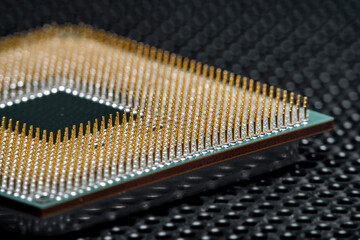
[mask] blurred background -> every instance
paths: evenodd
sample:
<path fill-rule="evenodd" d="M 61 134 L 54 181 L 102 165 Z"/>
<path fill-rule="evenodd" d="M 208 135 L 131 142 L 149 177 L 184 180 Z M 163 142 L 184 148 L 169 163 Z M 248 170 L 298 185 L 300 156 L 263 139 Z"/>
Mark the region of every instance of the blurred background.
<path fill-rule="evenodd" d="M 319 239 L 342 238 L 360 239 L 360 150 L 360 30 L 360 1 L 320 0 L 289 1 L 259 0 L 236 1 L 182 0 L 166 1 L 154 0 L 132 1 L 80 1 L 0 0 L 0 37 L 50 24 L 82 23 L 127 37 L 240 74 L 308 96 L 312 109 L 334 116 L 336 124 L 334 131 L 301 141 L 299 149 L 303 161 L 295 165 L 267 175 L 183 200 L 95 227 L 89 230 L 58 237 L 60 239 L 207 239 L 294 239 L 315 238 Z M 5 237 L 6 231 L 0 231 Z M 13 235 L 13 239 L 21 237 Z"/>

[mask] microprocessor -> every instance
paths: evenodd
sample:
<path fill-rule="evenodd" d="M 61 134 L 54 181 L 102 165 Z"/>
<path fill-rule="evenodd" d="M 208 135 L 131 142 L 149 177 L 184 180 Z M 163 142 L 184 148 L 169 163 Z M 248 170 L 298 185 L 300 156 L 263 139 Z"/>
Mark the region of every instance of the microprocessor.
<path fill-rule="evenodd" d="M 308 109 L 308 103 L 311 99 L 261 82 L 129 39 L 85 26 L 59 26 L 51 25 L 43 28 L 1 39 L 0 50 L 0 114 L 2 118 L 0 130 L 0 204 L 42 220 L 120 194 L 170 179 L 236 159 L 237 164 L 242 164 L 242 157 L 255 156 L 254 164 L 267 151 L 273 150 L 302 138 L 333 129 L 333 118 Z M 246 169 L 254 168 L 251 176 L 284 166 L 271 158 L 257 166 L 246 160 Z M 234 167 L 227 178 L 240 173 Z M 248 173 L 243 169 L 241 174 Z"/>

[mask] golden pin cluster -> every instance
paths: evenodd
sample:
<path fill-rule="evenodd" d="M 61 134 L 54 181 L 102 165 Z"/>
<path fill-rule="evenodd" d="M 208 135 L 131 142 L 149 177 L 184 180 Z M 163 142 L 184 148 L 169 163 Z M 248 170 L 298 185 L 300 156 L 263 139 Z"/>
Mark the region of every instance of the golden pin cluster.
<path fill-rule="evenodd" d="M 237 143 L 299 125 L 307 121 L 307 99 L 299 95 L 294 100 L 294 93 L 281 90 L 229 72 L 143 44 L 84 26 L 49 26 L 29 33 L 16 35 L 3 40 L 0 45 L 0 108 L 59 91 L 64 91 L 121 109 L 114 119 L 110 114 L 108 122 L 103 116 L 98 126 L 98 121 L 59 131 L 55 134 L 25 126 L 19 127 L 19 123 L 3 118 L 0 133 L 0 154 L 1 189 L 11 194 L 22 196 L 30 199 L 45 195 L 53 197 L 63 197 L 91 187 L 99 185 L 169 163 Z M 127 120 L 123 110 L 130 112 Z"/>

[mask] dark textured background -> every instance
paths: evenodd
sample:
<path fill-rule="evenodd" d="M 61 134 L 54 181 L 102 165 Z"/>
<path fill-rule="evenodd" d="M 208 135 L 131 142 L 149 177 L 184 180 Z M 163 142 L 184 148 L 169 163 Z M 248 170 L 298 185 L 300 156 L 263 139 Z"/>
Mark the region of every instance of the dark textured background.
<path fill-rule="evenodd" d="M 360 239 L 360 159 L 359 155 L 360 137 L 360 16 L 360 1 L 311 1 L 262 1 L 258 0 L 238 1 L 177 0 L 173 1 L 84 1 L 31 1 L 27 0 L 17 1 L 0 1 L 0 35 L 3 36 L 41 26 L 47 23 L 84 23 L 147 43 L 189 57 L 293 91 L 307 95 L 310 99 L 311 108 L 336 117 L 336 126 L 334 131 L 301 142 L 299 151 L 306 160 L 296 165 L 268 175 L 177 202 L 78 233 L 60 237 L 60 239 L 189 239 L 302 239 L 306 238 L 329 239 L 347 238 Z M 1 231 L 3 237 L 7 232 Z"/>

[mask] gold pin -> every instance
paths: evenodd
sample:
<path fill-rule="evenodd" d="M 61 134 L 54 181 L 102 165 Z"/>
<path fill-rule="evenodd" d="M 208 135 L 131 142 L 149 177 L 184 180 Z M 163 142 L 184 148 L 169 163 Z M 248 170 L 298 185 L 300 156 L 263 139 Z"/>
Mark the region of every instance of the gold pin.
<path fill-rule="evenodd" d="M 306 95 L 303 99 L 303 103 L 304 115 L 304 120 L 307 121 L 308 119 L 307 104 L 307 98 Z"/>
<path fill-rule="evenodd" d="M 150 55 L 150 64 L 149 75 L 148 79 L 149 79 L 147 86 L 147 90 L 146 94 L 142 94 L 148 96 L 145 103 L 144 113 L 145 115 L 148 113 L 148 109 L 150 106 L 151 93 L 150 95 L 149 93 L 149 89 L 151 88 L 153 76 L 154 68 L 155 59 L 156 55 L 156 48 L 152 47 L 151 46 Z M 143 79 L 143 83 L 145 80 L 146 79 Z M 145 77 L 145 74 L 144 75 Z"/>
<path fill-rule="evenodd" d="M 283 96 L 282 103 L 283 101 L 282 114 L 282 127 L 285 128 L 286 126 L 286 112 L 287 108 L 286 110 L 287 104 L 287 92 L 285 89 L 283 92 Z"/>
<path fill-rule="evenodd" d="M 167 68 L 164 67 L 163 71 L 160 85 L 159 104 L 158 103 L 159 109 L 159 115 L 162 116 L 163 116 L 164 112 L 163 113 L 164 109 L 163 104 L 165 94 L 165 90 L 166 76 Z M 163 55 L 163 65 L 168 65 L 169 57 L 169 52 L 165 51 Z M 158 77 L 160 82 L 160 69 L 158 69 L 158 74 L 157 79 Z M 162 64 L 158 64 L 159 67 Z M 173 80 L 171 79 L 170 79 L 171 82 Z M 170 77 L 172 78 L 172 76 Z M 165 111 L 167 111 L 166 109 Z M 172 67 L 173 69 L 173 66 Z M 165 100 L 166 102 L 166 99 Z"/>
<path fill-rule="evenodd" d="M 170 59 L 170 71 L 169 82 L 168 86 L 166 90 L 165 103 L 165 111 L 164 116 L 168 116 L 169 115 L 170 107 L 171 107 L 170 104 L 169 97 L 171 93 L 173 82 L 173 75 L 176 57 L 176 55 L 175 54 L 171 54 Z M 162 84 L 162 89 L 165 89 L 166 78 L 167 74 L 167 68 L 164 67 L 163 73 Z M 167 56 L 164 57 L 164 65 L 168 65 L 168 60 L 169 56 L 168 55 L 170 53 L 166 52 L 167 54 Z M 178 72 L 177 72 L 175 81 L 179 82 L 179 77 L 180 73 Z M 176 86 L 178 86 L 178 83 L 176 83 Z M 158 114 L 161 115 L 161 114 L 162 113 Z"/>
<path fill-rule="evenodd" d="M 240 114 L 239 132 L 239 140 L 242 140 L 243 138 L 243 124 L 244 118 L 245 104 L 247 92 L 247 78 L 245 77 L 243 78 L 242 93 L 241 107 Z"/>
<path fill-rule="evenodd" d="M 111 143 L 111 147 L 109 161 L 109 172 L 111 172 L 111 176 L 113 174 L 111 170 L 113 169 L 115 153 L 115 147 L 118 137 L 117 135 L 120 122 L 120 119 L 119 112 L 116 112 L 116 115 L 113 129 L 113 133 L 112 137 L 113 141 Z M 121 142 L 118 143 L 121 144 Z"/>
<path fill-rule="evenodd" d="M 140 117 L 137 117 L 135 121 L 135 127 L 134 125 L 135 133 L 135 138 L 133 143 L 132 144 L 131 160 L 130 163 L 130 171 L 132 171 L 134 170 L 135 160 L 135 151 L 138 150 L 136 147 L 138 144 L 139 140 L 140 122 Z M 138 169 L 139 167 L 138 162 L 136 165 Z"/>
<path fill-rule="evenodd" d="M 147 168 L 149 166 L 149 162 L 150 148 L 151 143 L 150 139 L 152 139 L 152 131 L 153 133 L 152 129 L 149 129 L 147 133 L 146 149 L 145 152 L 145 167 Z M 152 128 L 152 125 L 149 126 Z M 147 121 L 146 117 L 145 115 L 145 118 Z M 151 122 L 152 124 L 152 121 Z"/>
<path fill-rule="evenodd" d="M 217 134 L 217 146 L 221 146 L 221 127 L 218 127 Z M 221 116 L 220 114 L 220 118 L 221 120 Z"/>
<path fill-rule="evenodd" d="M 101 176 L 101 172 L 99 173 L 96 171 L 100 168 L 99 167 L 100 162 L 99 164 L 101 153 L 101 149 L 103 149 L 99 146 L 102 146 L 104 140 L 105 128 L 105 118 L 106 117 L 102 116 L 100 126 L 100 132 L 98 137 L 97 138 L 97 145 L 95 157 L 95 167 L 96 175 L 100 174 Z M 94 133 L 92 134 L 94 134 L 98 133 L 94 131 Z"/>
<path fill-rule="evenodd" d="M 112 128 L 112 114 L 110 114 L 109 117 L 106 129 L 106 135 L 104 141 L 105 141 L 104 146 L 103 152 L 102 155 L 104 159 L 103 158 L 101 171 L 102 172 L 101 177 L 103 180 L 105 177 L 106 165 L 109 161 L 108 155 L 110 140 L 110 135 Z"/>
<path fill-rule="evenodd" d="M 276 90 L 276 95 L 275 110 L 275 130 L 278 130 L 279 128 L 279 112 L 280 96 L 280 90 L 278 87 Z"/>
<path fill-rule="evenodd" d="M 145 126 L 146 120 L 145 118 L 141 127 L 140 139 L 139 148 L 139 152 L 138 161 L 137 165 L 139 170 L 141 167 L 141 162 L 143 155 L 144 150 L 143 149 L 145 138 L 146 124 Z"/>
<path fill-rule="evenodd" d="M 292 126 L 293 124 L 293 114 L 294 94 L 292 91 L 290 94 L 290 99 L 289 114 L 289 125 Z"/>
<path fill-rule="evenodd" d="M 76 132 L 76 127 L 74 124 L 71 131 L 69 146 L 66 151 L 67 151 L 67 156 L 73 156 L 74 144 L 75 144 Z M 65 179 L 67 180 L 69 176 L 70 173 L 71 161 L 68 159 L 66 162 L 65 170 L 66 169 L 65 175 Z"/>
<path fill-rule="evenodd" d="M 239 75 L 236 76 L 235 85 L 236 92 L 235 95 L 235 101 L 233 111 L 233 116 L 231 126 L 232 136 L 232 140 L 230 141 L 234 143 L 236 142 L 235 138 L 235 134 L 236 124 L 238 120 L 239 110 L 239 102 L 240 90 L 240 86 L 241 76 Z"/>
<path fill-rule="evenodd" d="M 94 170 L 93 164 L 94 166 L 93 159 L 95 152 L 95 147 L 96 135 L 95 135 L 97 131 L 97 119 L 95 119 L 95 123 L 93 126 L 93 134 L 89 136 L 90 145 L 88 151 L 87 150 L 88 154 L 89 152 L 88 159 L 87 173 L 86 173 L 88 177 L 86 179 L 87 184 L 89 184 L 92 179 L 90 179 L 92 175 L 92 171 Z"/>
<path fill-rule="evenodd" d="M 51 177 L 48 174 L 50 167 L 50 162 L 51 156 L 53 145 L 53 132 L 50 132 L 49 135 L 49 139 L 47 148 L 45 164 L 44 173 L 46 177 L 46 178 L 43 179 L 43 190 L 45 190 L 47 180 Z M 24 135 L 22 134 L 21 138 L 26 135 Z M 23 126 L 23 129 L 25 129 L 25 126 Z M 21 141 L 23 141 L 22 139 Z M 22 146 L 21 144 L 20 146 Z"/>
<path fill-rule="evenodd" d="M 193 76 L 195 68 L 195 61 L 193 60 L 191 61 L 190 62 L 190 69 L 189 73 L 190 73 L 189 85 L 188 90 L 186 94 L 187 99 L 185 107 L 186 111 L 185 111 L 186 113 L 184 117 L 184 127 L 182 137 L 182 144 L 181 142 L 182 148 L 181 146 L 182 151 L 182 155 L 185 155 L 185 141 L 188 140 L 189 142 L 189 151 L 191 154 L 191 134 L 189 138 L 190 139 L 186 139 L 188 126 L 190 111 L 190 105 L 189 100 L 190 100 L 189 96 L 191 96 L 191 94 L 192 86 L 191 88 Z"/>
<path fill-rule="evenodd" d="M 270 133 L 271 129 L 272 113 L 273 103 L 273 95 L 274 87 L 272 86 L 270 86 L 269 93 L 269 103 L 268 118 L 267 122 L 268 124 L 268 130 Z"/>
<path fill-rule="evenodd" d="M 229 126 L 230 124 L 232 127 L 232 123 L 230 123 L 230 113 L 229 113 L 231 109 L 232 104 L 233 94 L 234 80 L 235 76 L 234 73 L 230 73 L 229 82 L 230 89 L 229 91 L 229 95 L 227 101 L 226 113 L 225 124 L 225 145 L 226 143 L 227 145 L 229 136 L 228 138 L 229 132 L 228 134 Z"/>
<path fill-rule="evenodd" d="M 260 133 L 261 134 L 263 135 L 264 133 L 264 124 L 265 110 L 267 99 L 266 95 L 267 91 L 267 85 L 265 84 L 263 84 L 262 93 L 262 107 L 261 114 Z"/>
<path fill-rule="evenodd" d="M 155 78 L 155 90 L 154 88 L 153 102 L 155 107 L 157 100 L 157 98 L 160 98 L 160 101 L 162 101 L 160 95 L 161 97 L 161 92 L 159 97 L 157 96 L 158 88 L 159 88 L 160 74 L 161 65 L 162 64 L 157 64 L 157 68 Z M 159 49 L 157 49 L 157 62 L 160 63 L 162 60 L 163 54 L 163 50 Z M 151 118 L 152 118 L 153 120 L 155 111 L 152 110 L 152 114 L 153 113 Z M 160 90 L 162 90 L 161 88 Z M 161 105 L 161 102 L 160 103 Z M 160 105 L 159 106 L 160 108 Z"/>
<path fill-rule="evenodd" d="M 193 152 L 192 151 L 192 147 L 194 131 L 196 133 L 195 128 L 194 130 L 196 121 L 195 119 L 196 115 L 196 109 L 194 106 L 192 113 L 191 112 L 190 128 L 189 147 L 189 153 Z M 200 82 L 200 77 L 202 66 L 202 64 L 201 63 L 197 63 L 196 68 L 196 75 L 195 90 L 195 94 L 193 104 L 195 106 L 197 106 L 198 100 L 198 93 Z M 196 135 L 195 138 L 196 151 L 198 151 L 198 140 Z"/>
<path fill-rule="evenodd" d="M 127 64 L 124 64 L 123 64 L 120 87 L 120 89 L 119 93 L 121 94 L 121 98 L 120 100 L 121 102 L 124 98 L 126 93 L 125 83 L 126 69 Z M 123 59 L 124 63 L 125 63 L 129 60 L 127 59 L 129 54 L 128 54 L 130 50 L 131 41 L 129 39 L 125 39 L 124 46 L 124 55 Z"/>
<path fill-rule="evenodd" d="M 255 99 L 256 97 L 255 102 L 255 106 L 253 125 L 253 134 L 256 135 L 257 135 L 257 126 L 258 120 L 257 122 L 258 116 L 259 101 L 260 91 L 260 82 L 257 82 L 256 85 L 256 91 L 255 89 L 256 94 Z"/>
<path fill-rule="evenodd" d="M 116 173 L 117 175 L 120 174 L 122 168 L 121 164 L 121 160 L 122 156 L 125 156 L 122 154 L 124 151 L 124 145 L 125 147 L 124 137 L 126 134 L 125 129 L 126 131 L 126 125 L 127 123 L 126 118 L 126 114 L 125 112 L 122 116 L 122 121 L 121 121 L 119 137 L 119 142 L 117 154 L 116 163 Z"/>
<path fill-rule="evenodd" d="M 72 181 L 72 185 L 74 188 L 75 184 L 75 179 L 77 178 L 76 173 L 77 173 L 79 164 L 81 160 L 79 160 L 80 158 L 80 151 L 81 141 L 83 137 L 83 123 L 80 123 L 79 129 L 78 131 L 78 135 L 76 141 L 76 145 L 74 158 L 73 175 L 74 176 L 75 176 Z"/>
<path fill-rule="evenodd" d="M 196 152 L 200 151 L 199 150 L 199 143 L 201 135 L 201 131 L 204 127 L 206 120 L 206 116 L 204 116 L 204 107 L 206 86 L 206 82 L 205 80 L 207 79 L 208 65 L 206 64 L 203 65 L 202 77 L 203 81 L 202 83 L 201 96 L 200 95 L 201 102 L 200 100 L 199 115 L 200 113 L 199 122 L 197 127 L 196 142 Z M 206 139 L 205 134 L 206 131 L 204 131 L 203 140 L 203 146 L 205 146 L 206 142 L 205 144 Z M 205 114 L 208 112 L 205 110 L 206 111 Z"/>
<path fill-rule="evenodd" d="M 250 79 L 249 84 L 249 93 L 248 104 L 247 111 L 246 128 L 246 138 L 250 138 L 250 126 L 251 116 L 252 104 L 253 92 L 253 88 L 254 80 L 252 79 Z"/>
<path fill-rule="evenodd" d="M 182 62 L 182 58 L 181 56 L 177 56 L 176 62 L 177 68 L 176 75 L 176 79 L 175 86 L 179 86 L 179 82 L 181 73 Z M 183 96 L 184 84 L 182 84 L 182 89 L 181 87 L 180 93 L 176 93 L 175 98 L 176 99 L 175 106 L 178 102 L 180 107 L 179 109 L 182 109 Z M 179 136 L 179 126 L 177 125 L 175 134 L 174 135 L 175 139 L 174 150 L 174 156 L 176 159 L 177 153 L 177 147 Z M 168 159 L 169 161 L 170 153 L 170 146 L 172 142 L 173 138 L 173 134 L 170 134 L 167 147 L 168 151 Z M 175 113 L 176 115 L 172 115 L 171 118 L 171 125 L 170 129 L 174 129 L 175 125 L 175 117 L 178 113 Z M 180 100 L 178 100 L 178 94 L 180 94 Z M 170 109 L 170 106 L 167 108 Z M 179 120 L 178 123 L 180 122 Z"/>
<path fill-rule="evenodd" d="M 140 87 L 139 96 L 139 107 L 144 107 L 143 102 L 144 92 L 144 88 L 146 80 L 146 74 L 148 67 L 148 63 L 150 51 L 150 47 L 147 45 L 145 45 L 144 52 L 144 57 L 143 55 L 144 63 L 143 62 L 144 67 L 143 68 L 144 70 Z"/>
<path fill-rule="evenodd" d="M 209 87 L 208 102 L 206 108 L 205 119 L 204 128 L 205 130 L 203 134 L 203 148 L 205 151 L 206 147 L 207 136 L 208 131 L 207 131 L 209 123 L 210 117 L 211 119 L 210 110 L 210 103 L 212 99 L 213 86 L 214 78 L 214 73 L 215 69 L 212 65 L 209 69 Z M 204 78 L 206 79 L 205 76 Z"/>
<path fill-rule="evenodd" d="M 82 151 L 81 164 L 82 175 L 87 174 L 86 167 L 86 159 L 87 157 L 85 153 L 89 152 L 89 144 L 91 140 L 90 135 L 90 131 L 91 125 L 90 121 L 88 121 L 86 127 L 85 134 L 83 142 L 83 147 Z"/>
<path fill-rule="evenodd" d="M 8 129 L 9 133 L 13 132 L 12 131 L 12 119 L 9 119 L 7 131 Z M 10 135 L 10 134 L 9 134 L 9 135 Z"/>
<path fill-rule="evenodd" d="M 140 69 L 141 68 L 140 65 L 142 60 L 144 48 L 144 44 L 140 43 L 137 43 L 137 54 L 136 69 Z M 136 92 L 138 92 L 138 88 L 137 90 L 138 84 L 140 71 L 137 70 L 136 72 L 134 84 L 134 88 L 135 92 L 133 96 L 132 95 L 133 102 L 137 96 L 136 97 Z M 135 107 L 134 103 L 132 106 Z"/>
<path fill-rule="evenodd" d="M 2 146 L 3 142 L 3 138 L 5 130 L 5 124 L 6 118 L 4 117 L 3 116 L 0 130 L 0 144 L 1 144 L 0 146 Z"/>
<path fill-rule="evenodd" d="M 300 100 L 301 96 L 299 95 L 297 95 L 296 106 L 296 115 L 297 117 L 296 122 L 299 123 L 300 123 Z"/>
<path fill-rule="evenodd" d="M 40 176 L 43 170 L 42 168 L 43 164 L 45 161 L 45 153 L 47 133 L 46 130 L 43 130 L 43 133 L 41 141 L 40 150 L 38 160 L 39 158 L 39 165 L 37 169 L 36 178 L 36 183 L 38 189 L 39 179 L 40 181 Z"/>
<path fill-rule="evenodd" d="M 178 145 L 180 144 L 181 146 L 181 155 L 183 155 L 184 154 L 183 139 L 179 139 L 183 137 L 182 136 L 180 133 L 180 132 L 182 129 L 182 120 L 178 120 L 180 121 L 177 121 L 176 133 L 176 137 L 175 142 L 176 140 L 175 146 L 174 153 L 175 151 L 175 156 L 177 156 Z M 182 86 L 180 92 L 180 99 L 179 103 L 180 107 L 179 108 L 181 112 L 184 106 L 184 99 L 186 80 L 186 74 L 183 74 L 183 81 Z M 185 58 L 183 62 L 183 64 L 182 68 L 184 72 L 187 72 L 188 65 L 189 63 L 189 59 L 187 58 Z"/>
<path fill-rule="evenodd" d="M 216 69 L 216 83 L 215 90 L 214 103 L 212 115 L 212 122 L 211 120 L 212 127 L 211 136 L 210 134 L 211 142 L 211 148 L 215 147 L 214 146 L 214 138 L 216 130 L 216 117 L 218 109 L 218 104 L 219 88 L 221 76 L 221 71 L 220 69 Z"/>
<path fill-rule="evenodd" d="M 38 128 L 36 128 L 35 135 L 34 143 L 32 147 L 32 153 L 30 165 L 29 182 L 30 183 L 34 180 L 35 182 L 36 178 L 33 179 L 35 171 L 35 164 L 37 156 L 39 144 L 40 134 L 40 129 Z"/>
<path fill-rule="evenodd" d="M 132 108 L 130 112 L 130 117 L 127 125 L 126 138 L 124 154 L 123 169 L 123 173 L 127 173 L 127 166 L 129 151 L 129 146 L 132 139 L 130 139 L 131 133 L 133 129 L 133 122 L 134 118 Z M 130 169 L 132 168 L 130 165 Z"/>
<path fill-rule="evenodd" d="M 59 165 L 60 173 L 58 175 L 58 180 L 56 181 L 60 182 L 62 176 L 62 172 L 65 162 L 66 158 L 65 157 L 67 153 L 68 135 L 68 129 L 66 126 L 64 133 L 64 135 L 62 143 L 62 148 L 60 157 L 59 161 Z"/>
<path fill-rule="evenodd" d="M 165 141 L 166 128 L 167 128 L 169 120 L 168 121 L 168 117 L 166 114 L 164 117 L 165 119 L 163 127 L 161 131 L 160 142 L 160 151 L 161 149 L 160 156 L 160 161 L 162 164 L 163 160 L 163 152 L 166 146 Z"/>
<path fill-rule="evenodd" d="M 176 131 L 175 134 L 174 134 L 170 134 L 169 139 L 167 142 L 167 158 L 168 162 L 170 159 L 170 152 L 171 144 L 173 141 L 173 135 L 174 135 L 175 139 L 174 151 L 174 157 L 176 157 L 176 152 L 177 148 L 176 143 L 177 142 L 176 138 L 177 140 Z M 174 116 L 171 116 L 170 129 L 174 129 L 175 125 L 175 120 Z"/>
<path fill-rule="evenodd" d="M 159 132 L 160 130 L 159 117 L 156 121 L 155 135 L 153 145 L 153 151 L 152 164 L 154 167 L 156 155 L 156 151 L 158 143 Z"/>
<path fill-rule="evenodd" d="M 226 92 L 228 76 L 228 72 L 227 71 L 223 71 L 222 86 L 222 92 L 220 98 L 221 96 L 220 108 L 220 112 L 218 124 L 217 129 L 218 129 L 217 134 L 218 136 L 217 141 L 217 145 L 219 146 L 221 145 L 222 125 L 224 118 L 224 113 L 223 115 L 224 109 L 224 104 L 226 96 Z"/>
<path fill-rule="evenodd" d="M 30 156 L 29 156 L 30 154 L 32 142 L 33 128 L 33 126 L 30 126 L 29 128 L 29 132 L 27 138 L 25 150 L 24 163 L 23 167 L 24 165 L 27 169 Z M 23 171 L 22 180 L 22 184 L 25 180 L 26 174 L 26 171 Z"/>

